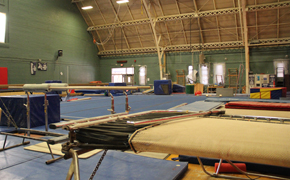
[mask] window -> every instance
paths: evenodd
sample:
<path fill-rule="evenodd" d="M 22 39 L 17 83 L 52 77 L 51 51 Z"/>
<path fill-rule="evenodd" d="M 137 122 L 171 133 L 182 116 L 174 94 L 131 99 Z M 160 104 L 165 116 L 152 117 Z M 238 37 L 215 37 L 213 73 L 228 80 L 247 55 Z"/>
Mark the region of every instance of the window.
<path fill-rule="evenodd" d="M 146 85 L 146 81 L 147 71 L 146 66 L 141 66 L 139 69 L 139 84 L 142 85 Z"/>
<path fill-rule="evenodd" d="M 206 64 L 201 64 L 199 70 L 200 68 L 199 72 L 200 70 L 200 83 L 206 85 L 208 84 L 209 70 L 208 65 Z"/>
<path fill-rule="evenodd" d="M 193 84 L 193 67 L 194 66 L 190 65 L 188 67 L 188 75 L 186 77 L 186 83 Z"/>
<path fill-rule="evenodd" d="M 287 59 L 275 59 L 274 62 L 274 71 L 278 78 L 279 77 L 284 77 L 284 74 L 288 74 L 289 67 L 288 69 L 289 64 L 289 60 Z"/>
<path fill-rule="evenodd" d="M 218 85 L 222 85 L 224 84 L 225 70 L 225 63 L 214 63 L 214 77 L 213 77 L 214 79 L 213 80 L 214 84 Z"/>
<path fill-rule="evenodd" d="M 128 67 L 130 68 L 112 68 L 111 71 L 112 76 L 111 77 L 111 82 L 116 83 L 120 83 L 125 82 L 125 76 L 123 75 L 134 75 L 134 68 L 132 67 Z M 131 79 L 128 80 L 131 82 Z"/>
<path fill-rule="evenodd" d="M 191 65 L 189 65 L 188 68 L 188 74 L 192 74 L 193 70 L 193 66 Z"/>
<path fill-rule="evenodd" d="M 282 63 L 277 63 L 277 77 L 284 77 L 284 64 Z"/>
<path fill-rule="evenodd" d="M 5 43 L 6 28 L 6 13 L 0 13 L 0 43 Z"/>

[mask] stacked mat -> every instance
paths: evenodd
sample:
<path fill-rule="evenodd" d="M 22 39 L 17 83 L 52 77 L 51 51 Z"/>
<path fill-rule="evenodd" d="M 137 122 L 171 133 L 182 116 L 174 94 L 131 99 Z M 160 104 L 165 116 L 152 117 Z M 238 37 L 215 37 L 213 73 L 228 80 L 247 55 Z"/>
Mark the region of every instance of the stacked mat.
<path fill-rule="evenodd" d="M 168 95 L 172 94 L 172 84 L 171 80 L 155 80 L 154 83 L 154 91 L 155 95 Z"/>
<path fill-rule="evenodd" d="M 286 97 L 286 95 L 287 89 L 284 87 L 280 87 L 278 88 L 251 88 L 250 91 L 250 98 L 255 99 L 279 99 L 281 97 Z"/>
<path fill-rule="evenodd" d="M 276 103 L 258 102 L 240 101 L 238 102 L 230 102 L 225 105 L 225 108 L 238 109 L 246 109 L 263 110 L 267 110 L 284 111 L 289 111 L 290 109 L 290 103 Z"/>

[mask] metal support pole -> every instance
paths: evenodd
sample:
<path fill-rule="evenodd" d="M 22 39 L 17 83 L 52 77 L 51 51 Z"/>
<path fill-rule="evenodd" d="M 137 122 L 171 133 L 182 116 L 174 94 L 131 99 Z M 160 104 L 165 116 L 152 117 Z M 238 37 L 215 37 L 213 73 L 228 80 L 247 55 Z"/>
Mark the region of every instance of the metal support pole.
<path fill-rule="evenodd" d="M 27 102 L 26 106 L 27 110 L 27 129 L 30 129 L 30 104 L 29 93 L 30 92 L 26 91 L 27 97 Z M 27 135 L 28 136 L 30 136 L 30 132 L 28 130 Z"/>
<path fill-rule="evenodd" d="M 128 100 L 128 96 L 125 90 L 124 93 L 126 95 L 126 99 L 125 110 L 127 112 L 129 112 L 131 108 L 129 105 Z"/>
<path fill-rule="evenodd" d="M 109 90 L 108 91 L 108 95 L 112 96 L 111 97 L 111 109 L 108 109 L 108 111 L 111 111 L 111 114 L 115 114 L 114 107 L 114 98 L 112 94 L 111 94 Z"/>
<path fill-rule="evenodd" d="M 79 165 L 78 157 L 76 152 L 72 149 L 71 150 L 70 148 L 69 153 L 72 157 L 73 158 L 70 166 L 69 169 L 66 179 L 67 180 L 71 180 L 73 175 L 74 175 L 74 180 L 80 180 Z"/>
<path fill-rule="evenodd" d="M 242 0 L 242 7 L 243 17 L 244 33 L 244 39 L 245 55 L 246 72 L 246 92 L 248 95 L 249 91 L 249 53 L 248 36 L 248 28 L 247 24 L 246 5 L 246 1 L 244 0 Z"/>
<path fill-rule="evenodd" d="M 44 107 L 45 121 L 45 131 L 48 131 L 48 114 L 47 109 L 48 111 L 48 104 L 49 106 L 47 98 L 47 94 L 45 92 L 44 101 Z"/>

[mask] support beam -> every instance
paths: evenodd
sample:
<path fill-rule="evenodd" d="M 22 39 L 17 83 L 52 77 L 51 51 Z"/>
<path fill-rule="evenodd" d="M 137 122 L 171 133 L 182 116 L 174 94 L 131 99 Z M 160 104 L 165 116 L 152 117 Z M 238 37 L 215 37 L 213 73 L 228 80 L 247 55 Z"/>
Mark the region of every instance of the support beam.
<path fill-rule="evenodd" d="M 223 15 L 232 14 L 238 14 L 239 12 L 239 8 L 237 7 L 235 8 L 231 8 L 215 10 L 197 12 L 174 15 L 164 16 L 157 17 L 156 22 L 156 23 L 168 21 L 173 21 L 186 19 L 195 18 L 206 17 Z M 93 31 L 99 29 L 108 29 L 114 27 L 134 26 L 144 24 L 148 24 L 150 23 L 150 19 L 146 18 L 147 19 L 142 19 L 130 21 L 128 21 L 116 23 L 93 26 L 88 27 L 87 31 Z M 268 4 L 254 5 L 248 6 L 246 7 L 246 11 L 250 12 L 255 11 L 261 11 L 271 9 L 283 8 L 287 8 L 290 7 L 290 1 L 286 1 L 284 2 L 274 3 Z"/>
<path fill-rule="evenodd" d="M 182 20 L 180 20 L 182 29 L 183 29 L 183 33 L 186 45 L 187 43 L 188 45 L 188 43 L 185 31 L 184 25 Z M 182 14 L 180 12 L 180 8 L 177 0 L 175 0 L 175 1 L 177 8 L 179 14 Z"/>
<path fill-rule="evenodd" d="M 216 16 L 216 23 L 218 32 L 219 42 L 221 42 L 221 38 L 219 26 L 218 16 Z M 214 9 L 216 10 L 216 2 L 217 1 L 213 0 Z"/>
<path fill-rule="evenodd" d="M 107 22 L 102 12 L 101 11 L 101 10 L 98 3 L 97 4 L 97 0 L 94 0 L 95 3 L 97 7 L 104 22 L 107 23 Z M 117 49 L 117 48 L 116 44 L 113 37 L 112 39 L 115 49 Z M 97 29 L 96 31 L 98 35 L 99 39 L 101 39 L 99 34 L 98 33 Z M 108 34 L 110 34 L 110 30 L 108 30 Z"/>
<path fill-rule="evenodd" d="M 167 34 L 170 46 L 171 44 L 172 46 L 172 42 L 169 34 L 169 30 L 167 25 L 165 21 L 164 24 L 167 30 Z M 158 0 L 158 3 L 160 10 L 162 14 L 163 17 L 164 15 L 164 14 L 163 10 L 161 6 L 160 0 Z"/>
<path fill-rule="evenodd" d="M 244 34 L 244 41 L 245 53 L 245 57 L 246 73 L 245 71 L 246 77 L 246 92 L 248 95 L 249 91 L 249 54 L 248 37 L 248 29 L 247 25 L 246 4 L 246 0 L 242 0 L 242 6 L 243 18 Z"/>
<path fill-rule="evenodd" d="M 137 26 L 135 26 L 136 32 L 138 36 L 138 38 L 140 42 L 141 47 L 143 47 L 143 45 L 140 37 L 139 30 Z M 134 19 L 134 18 L 131 11 L 129 6 L 127 2 L 126 6 L 127 4 L 127 8 L 132 19 L 133 21 Z"/>
<path fill-rule="evenodd" d="M 236 27 L 237 41 L 239 41 L 239 37 L 238 30 L 239 32 L 238 27 L 238 23 L 237 16 L 235 13 L 234 15 Z M 233 0 L 233 6 L 236 7 L 236 5 L 235 0 Z"/>
<path fill-rule="evenodd" d="M 108 0 L 110 3 L 113 11 L 115 15 L 119 22 L 121 22 L 116 11 L 114 7 L 114 5 L 113 5 L 111 0 Z M 121 28 L 122 34 L 123 34 L 128 48 L 130 49 L 130 46 L 128 42 L 127 37 L 123 28 L 122 26 Z"/>
<path fill-rule="evenodd" d="M 154 36 L 155 43 L 156 49 L 158 56 L 159 67 L 160 75 L 160 80 L 164 79 L 163 78 L 162 65 L 162 56 L 160 51 L 159 44 L 161 37 L 160 35 L 158 39 L 157 36 L 157 32 L 156 34 L 155 23 L 157 22 L 154 22 L 152 17 L 151 16 L 150 10 L 146 2 L 146 0 L 143 0 L 143 3 L 146 10 L 148 14 L 152 28 Z"/>

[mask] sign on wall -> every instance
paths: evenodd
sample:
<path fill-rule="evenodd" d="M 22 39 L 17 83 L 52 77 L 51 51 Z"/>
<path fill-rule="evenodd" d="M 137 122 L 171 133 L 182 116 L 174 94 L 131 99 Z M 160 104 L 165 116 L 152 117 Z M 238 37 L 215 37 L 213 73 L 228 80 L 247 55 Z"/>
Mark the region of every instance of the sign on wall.
<path fill-rule="evenodd" d="M 36 73 L 36 62 L 30 62 L 30 69 L 31 75 L 35 75 Z"/>
<path fill-rule="evenodd" d="M 45 71 L 47 70 L 47 63 L 44 63 L 38 62 L 38 70 Z"/>

